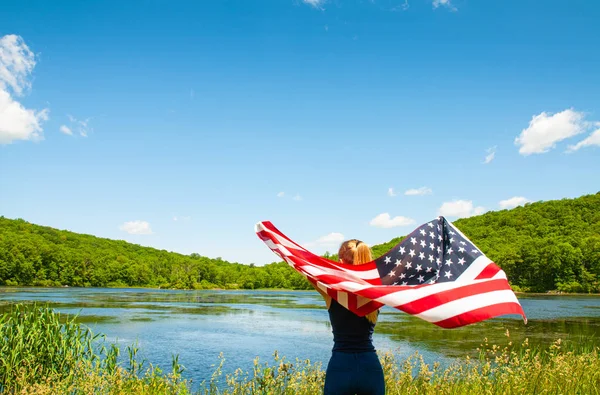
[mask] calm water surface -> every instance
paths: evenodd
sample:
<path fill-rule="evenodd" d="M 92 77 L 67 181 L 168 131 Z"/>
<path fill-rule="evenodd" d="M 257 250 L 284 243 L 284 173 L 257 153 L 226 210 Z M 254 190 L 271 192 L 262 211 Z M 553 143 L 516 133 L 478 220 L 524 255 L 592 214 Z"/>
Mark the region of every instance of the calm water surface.
<path fill-rule="evenodd" d="M 58 311 L 73 314 L 80 314 L 78 320 L 88 326 L 96 333 L 104 333 L 108 340 L 126 346 L 137 342 L 142 357 L 166 370 L 170 371 L 172 355 L 178 354 L 180 363 L 186 367 L 185 377 L 197 383 L 210 378 L 222 352 L 225 359 L 224 372 L 229 373 L 238 368 L 251 371 L 254 358 L 259 357 L 261 361 L 270 361 L 275 350 L 289 360 L 304 359 L 327 364 L 332 344 L 332 332 L 322 298 L 315 291 L 186 291 L 137 289 L 23 288 L 0 288 L 0 305 L 21 302 L 47 303 Z M 600 346 L 600 296 L 520 296 L 520 300 L 530 322 L 525 326 L 519 316 L 506 316 L 459 329 L 445 330 L 390 308 L 383 308 L 375 333 L 374 343 L 379 352 L 391 351 L 401 359 L 417 351 L 430 363 L 437 361 L 447 364 L 457 357 L 473 353 L 485 337 L 492 343 L 507 344 L 506 331 L 510 332 L 510 340 L 519 345 L 527 337 L 532 344 L 549 344 L 558 338 L 573 342 L 587 341 Z"/>

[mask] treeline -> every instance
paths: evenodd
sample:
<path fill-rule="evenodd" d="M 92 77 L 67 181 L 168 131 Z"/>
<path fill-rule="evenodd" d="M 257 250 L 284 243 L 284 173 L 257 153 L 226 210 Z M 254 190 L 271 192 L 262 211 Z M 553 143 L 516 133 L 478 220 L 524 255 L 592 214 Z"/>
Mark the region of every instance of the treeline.
<path fill-rule="evenodd" d="M 141 246 L 123 241 L 106 239 L 32 224 L 20 219 L 14 220 L 0 217 L 0 285 L 70 286 L 85 287 L 109 287 L 130 286 L 186 289 L 241 288 L 245 289 L 268 288 L 307 289 L 311 287 L 306 280 L 285 263 L 281 262 L 259 267 L 225 261 L 219 258 L 213 259 L 196 254 L 186 255 Z"/>
<path fill-rule="evenodd" d="M 194 254 L 188 256 L 133 244 L 39 226 L 24 221 L 0 217 L 0 285 L 79 286 L 87 287 L 134 286 L 191 289 L 225 288 L 230 289 L 282 288 L 291 289 L 310 289 L 308 282 L 285 263 L 281 262 L 258 267 L 209 258 Z M 554 290 L 566 292 L 600 292 L 600 193 L 573 199 L 533 203 L 513 209 L 487 213 L 480 216 L 457 220 L 455 224 L 482 250 L 505 270 L 511 283 L 516 290 L 542 292 Z M 374 257 L 384 254 L 403 238 L 397 238 L 386 243 L 373 246 Z"/>

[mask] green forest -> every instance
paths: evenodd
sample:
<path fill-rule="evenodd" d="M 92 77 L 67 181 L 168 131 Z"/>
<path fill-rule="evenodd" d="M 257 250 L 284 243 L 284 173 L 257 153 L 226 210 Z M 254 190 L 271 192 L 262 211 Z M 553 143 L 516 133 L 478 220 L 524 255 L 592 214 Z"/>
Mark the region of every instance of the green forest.
<path fill-rule="evenodd" d="M 198 254 L 185 255 L 132 244 L 124 241 L 112 240 L 32 224 L 20 219 L 0 218 L 0 285 L 70 286 L 85 287 L 152 287 L 186 289 L 250 289 L 265 288 L 310 289 L 309 283 L 284 262 L 276 262 L 260 267 L 204 257 Z M 507 273 L 510 282 L 515 290 L 527 292 L 545 292 L 550 291 L 600 293 L 600 193 L 570 199 L 531 203 L 524 206 L 457 220 L 453 223 Z M 373 256 L 381 256 L 403 239 L 401 237 L 373 247 Z"/>

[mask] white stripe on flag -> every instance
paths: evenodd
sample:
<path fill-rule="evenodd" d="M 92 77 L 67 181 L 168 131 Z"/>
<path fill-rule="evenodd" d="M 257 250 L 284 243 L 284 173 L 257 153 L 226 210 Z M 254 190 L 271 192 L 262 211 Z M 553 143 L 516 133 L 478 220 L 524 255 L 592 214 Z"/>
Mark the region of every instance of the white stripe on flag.
<path fill-rule="evenodd" d="M 346 308 L 348 308 L 348 293 L 342 291 L 338 291 L 338 295 L 337 302 Z"/>
<path fill-rule="evenodd" d="M 359 295 L 357 295 L 357 308 L 360 308 L 371 301 L 371 299 L 366 298 Z"/>
<path fill-rule="evenodd" d="M 358 277 L 353 274 L 355 273 L 333 269 L 315 266 L 308 263 L 304 265 L 298 265 L 300 269 L 305 271 L 309 273 L 314 276 L 330 275 L 338 277 L 342 280 L 354 281 L 361 284 L 370 285 L 365 281 Z"/>
<path fill-rule="evenodd" d="M 365 280 L 370 280 L 379 278 L 379 272 L 376 268 L 371 270 L 365 271 L 354 271 L 344 268 L 340 267 L 339 269 L 345 271 L 345 272 L 349 272 L 354 274 Z"/>
<path fill-rule="evenodd" d="M 327 293 L 328 288 L 329 289 L 326 285 L 321 282 L 317 281 L 317 285 L 320 289 L 326 293 Z"/>
<path fill-rule="evenodd" d="M 347 281 L 343 281 L 336 284 L 330 284 L 331 289 L 340 289 L 347 290 L 351 292 L 355 292 L 374 287 L 368 283 L 364 284 L 358 284 L 354 282 Z"/>
<path fill-rule="evenodd" d="M 453 282 L 458 284 L 466 282 L 470 282 L 476 278 L 490 263 L 494 263 L 484 255 L 481 255 L 472 262 L 471 265 Z"/>
<path fill-rule="evenodd" d="M 303 250 L 306 251 L 305 249 L 291 242 L 282 236 L 281 236 L 274 232 L 266 228 L 261 224 L 260 223 L 261 230 L 268 233 L 274 237 L 277 241 L 278 243 L 287 247 L 299 250 Z"/>
<path fill-rule="evenodd" d="M 291 253 L 285 246 L 278 244 L 274 243 L 272 240 L 268 240 L 264 241 L 270 249 L 274 250 L 278 250 L 283 254 L 287 256 L 291 256 L 295 255 Z"/>
<path fill-rule="evenodd" d="M 495 274 L 492 278 L 493 279 L 507 279 L 506 273 L 502 270 L 501 270 Z"/>

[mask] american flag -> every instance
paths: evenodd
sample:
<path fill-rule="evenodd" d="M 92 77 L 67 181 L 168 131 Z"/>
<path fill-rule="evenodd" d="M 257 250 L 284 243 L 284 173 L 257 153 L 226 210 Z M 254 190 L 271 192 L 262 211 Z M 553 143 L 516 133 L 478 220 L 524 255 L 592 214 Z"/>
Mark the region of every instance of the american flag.
<path fill-rule="evenodd" d="M 259 222 L 255 228 L 257 234 L 269 248 L 316 286 L 355 314 L 363 316 L 385 305 L 395 308 L 444 328 L 456 328 L 501 315 L 514 314 L 521 315 L 526 323 L 526 315 L 510 287 L 504 272 L 488 258 L 463 234 L 450 222 L 443 217 L 438 218 L 420 226 L 387 253 L 371 262 L 355 266 L 332 261 L 313 254 L 283 234 L 269 221 Z"/>

